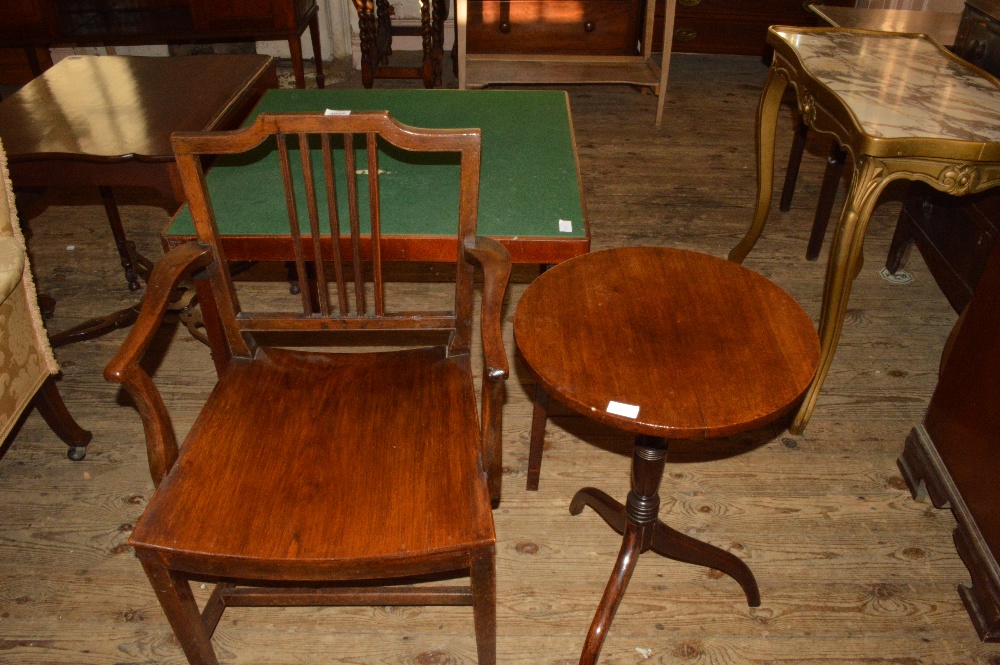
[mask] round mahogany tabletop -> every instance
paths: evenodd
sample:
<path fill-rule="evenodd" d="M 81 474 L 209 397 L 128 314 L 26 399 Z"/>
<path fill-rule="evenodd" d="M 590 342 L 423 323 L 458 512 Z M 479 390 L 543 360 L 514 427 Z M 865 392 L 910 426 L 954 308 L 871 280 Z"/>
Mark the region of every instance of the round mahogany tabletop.
<path fill-rule="evenodd" d="M 811 382 L 818 366 L 820 344 L 810 316 L 785 292 L 765 278 L 737 264 L 705 254 L 671 248 L 629 247 L 596 252 L 570 259 L 541 274 L 522 295 L 515 314 L 514 334 L 521 356 L 546 391 L 565 405 L 592 419 L 629 432 L 667 438 L 697 439 L 741 432 L 773 421 L 794 406 Z"/>

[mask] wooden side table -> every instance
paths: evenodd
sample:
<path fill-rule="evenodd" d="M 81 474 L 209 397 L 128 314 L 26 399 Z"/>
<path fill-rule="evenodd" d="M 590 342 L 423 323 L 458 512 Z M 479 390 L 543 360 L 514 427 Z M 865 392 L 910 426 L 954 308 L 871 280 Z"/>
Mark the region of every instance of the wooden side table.
<path fill-rule="evenodd" d="M 723 571 L 740 583 L 751 607 L 761 604 L 758 587 L 750 569 L 737 556 L 676 531 L 658 519 L 659 489 L 666 460 L 668 439 L 696 440 L 742 432 L 771 422 L 788 412 L 804 392 L 816 371 L 820 346 L 810 318 L 789 295 L 758 274 L 717 257 L 676 249 L 633 247 L 592 253 L 573 258 L 543 273 L 522 295 L 515 314 L 514 335 L 522 357 L 546 392 L 582 415 L 636 435 L 632 461 L 632 489 L 624 506 L 597 488 L 579 489 L 569 507 L 574 516 L 590 505 L 623 539 L 620 553 L 590 629 L 580 662 L 594 664 L 640 554 L 650 549 L 662 556 Z M 533 429 L 544 426 L 544 417 L 533 420 Z M 532 439 L 540 450 L 541 437 L 533 430 Z"/>
<path fill-rule="evenodd" d="M 741 263 L 760 237 L 767 219 L 772 196 L 775 131 L 782 96 L 789 85 L 795 90 L 801 116 L 810 129 L 829 134 L 846 150 L 853 177 L 830 251 L 820 318 L 821 358 L 819 369 L 790 429 L 799 434 L 808 423 L 824 380 L 831 365 L 841 333 L 852 283 L 862 267 L 865 231 L 876 202 L 888 182 L 904 179 L 922 182 L 953 195 L 965 195 L 1000 185 L 1000 81 L 971 66 L 925 36 L 826 28 L 771 28 L 767 36 L 776 53 L 765 83 L 759 108 L 757 145 L 758 193 L 754 217 L 744 239 L 728 254 L 731 260 Z"/>

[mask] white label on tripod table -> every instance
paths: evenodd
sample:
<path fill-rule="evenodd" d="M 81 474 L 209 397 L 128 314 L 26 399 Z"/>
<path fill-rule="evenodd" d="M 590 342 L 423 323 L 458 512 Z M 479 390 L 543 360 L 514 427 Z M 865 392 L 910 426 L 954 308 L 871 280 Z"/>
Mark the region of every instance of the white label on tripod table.
<path fill-rule="evenodd" d="M 638 416 L 640 406 L 628 404 L 615 401 L 609 401 L 606 411 L 611 414 L 618 415 L 629 418 L 634 419 Z"/>

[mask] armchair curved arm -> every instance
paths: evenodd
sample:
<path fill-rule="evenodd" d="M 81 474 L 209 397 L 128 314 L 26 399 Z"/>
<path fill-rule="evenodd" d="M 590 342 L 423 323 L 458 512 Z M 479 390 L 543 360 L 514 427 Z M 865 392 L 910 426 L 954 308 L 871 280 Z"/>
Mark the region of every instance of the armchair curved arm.
<path fill-rule="evenodd" d="M 176 438 L 163 400 L 153 381 L 139 363 L 161 323 L 175 287 L 186 275 L 211 263 L 213 256 L 211 248 L 190 242 L 171 250 L 157 263 L 151 274 L 138 318 L 121 347 L 105 368 L 104 377 L 110 382 L 122 384 L 134 400 L 143 422 L 151 475 L 157 487 L 178 456 Z"/>
<path fill-rule="evenodd" d="M 502 411 L 504 382 L 509 375 L 509 367 L 502 337 L 502 312 L 504 295 L 511 271 L 511 261 L 508 251 L 498 241 L 485 237 L 478 237 L 464 245 L 466 253 L 479 263 L 484 274 L 481 321 L 481 329 L 484 358 L 483 384 L 481 393 L 482 409 L 481 432 L 482 450 L 482 465 L 487 474 L 487 480 L 493 506 L 499 505 L 502 479 Z"/>
<path fill-rule="evenodd" d="M 484 273 L 481 320 L 481 332 L 483 345 L 485 366 L 484 376 L 493 382 L 502 382 L 509 377 L 509 366 L 502 339 L 502 314 L 503 300 L 511 270 L 511 262 L 509 254 L 505 247 L 492 238 L 477 236 L 474 241 L 465 243 L 465 249 L 480 265 Z"/>

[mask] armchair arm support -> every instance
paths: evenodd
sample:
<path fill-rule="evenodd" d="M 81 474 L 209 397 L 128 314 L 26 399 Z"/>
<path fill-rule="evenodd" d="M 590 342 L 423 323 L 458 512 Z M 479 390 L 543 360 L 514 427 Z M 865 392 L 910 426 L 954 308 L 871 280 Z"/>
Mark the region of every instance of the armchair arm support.
<path fill-rule="evenodd" d="M 484 273 L 481 320 L 481 328 L 485 365 L 485 375 L 490 381 L 499 382 L 506 380 L 509 375 L 509 368 L 502 337 L 502 316 L 503 300 L 511 270 L 511 261 L 508 251 L 498 242 L 490 238 L 477 236 L 474 241 L 465 245 L 465 249 L 480 265 Z"/>
<path fill-rule="evenodd" d="M 501 493 L 502 471 L 502 425 L 503 383 L 509 375 L 509 367 L 502 337 L 502 312 L 504 295 L 511 271 L 511 262 L 507 250 L 497 241 L 484 237 L 476 237 L 474 242 L 465 244 L 465 251 L 481 265 L 484 275 L 481 320 L 481 329 L 484 357 L 484 369 L 481 395 L 482 407 L 481 436 L 483 449 L 482 460 L 493 505 L 498 505 Z"/>
<path fill-rule="evenodd" d="M 135 402 L 143 422 L 151 475 L 157 487 L 176 459 L 178 451 L 175 435 L 163 400 L 153 381 L 139 363 L 159 327 L 176 286 L 186 275 L 211 263 L 213 256 L 211 248 L 191 242 L 171 250 L 155 265 L 147 285 L 146 292 L 138 318 L 121 347 L 105 368 L 104 377 L 110 382 L 123 384 Z"/>

